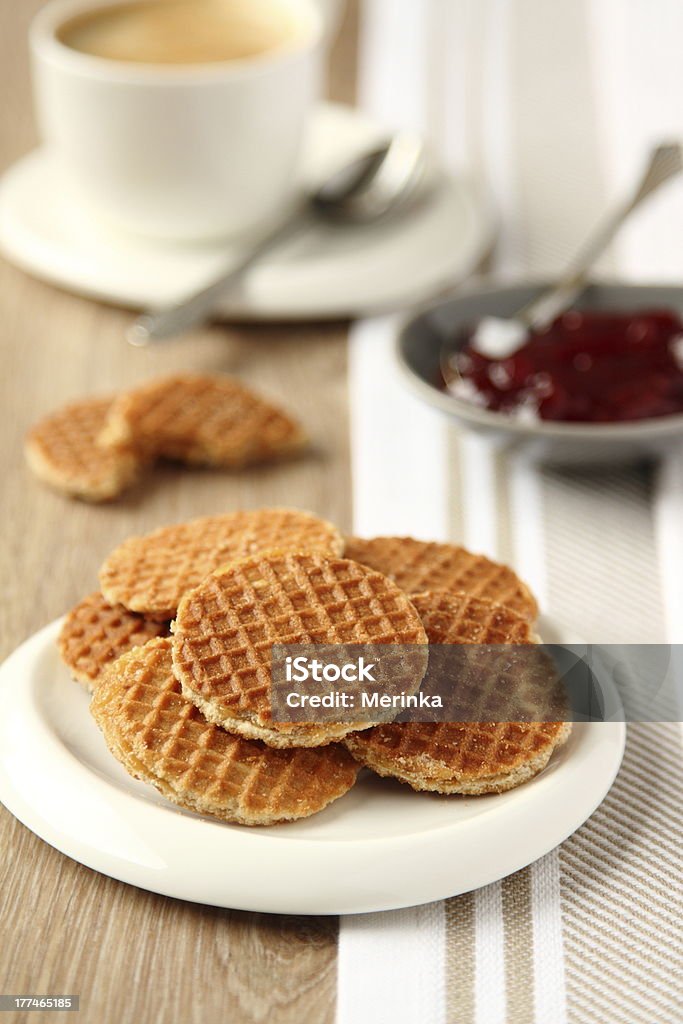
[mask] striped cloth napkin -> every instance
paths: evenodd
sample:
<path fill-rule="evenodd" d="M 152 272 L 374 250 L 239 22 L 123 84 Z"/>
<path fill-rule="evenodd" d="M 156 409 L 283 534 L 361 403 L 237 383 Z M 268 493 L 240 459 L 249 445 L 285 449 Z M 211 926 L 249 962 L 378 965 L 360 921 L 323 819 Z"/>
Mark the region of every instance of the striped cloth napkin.
<path fill-rule="evenodd" d="M 409 124 L 429 134 L 456 172 L 487 178 L 502 216 L 503 230 L 496 265 L 497 275 L 550 276 L 564 264 L 619 189 L 629 186 L 651 141 L 683 134 L 681 46 L 683 42 L 683 8 L 674 0 L 659 0 L 656 13 L 642 0 L 625 5 L 614 0 L 402 0 L 365 0 L 362 31 L 361 98 L 366 108 L 390 124 Z M 338 964 L 338 1024 L 367 1021 L 432 1024 L 678 1024 L 683 1021 L 683 882 L 680 851 L 683 847 L 683 744 L 679 723 L 630 725 L 624 764 L 613 790 L 588 822 L 562 846 L 528 868 L 476 892 L 420 908 L 341 919 Z M 352 337 L 350 378 L 356 531 L 362 534 L 399 533 L 456 541 L 513 564 L 538 594 L 542 607 L 588 643 L 683 641 L 683 455 L 656 467 L 617 467 L 601 471 L 540 469 L 456 428 L 411 397 L 391 366 L 396 322 L 386 317 L 359 324 Z M 683 279 L 683 187 L 673 185 L 628 226 L 603 267 L 621 278 L 675 280 Z"/>

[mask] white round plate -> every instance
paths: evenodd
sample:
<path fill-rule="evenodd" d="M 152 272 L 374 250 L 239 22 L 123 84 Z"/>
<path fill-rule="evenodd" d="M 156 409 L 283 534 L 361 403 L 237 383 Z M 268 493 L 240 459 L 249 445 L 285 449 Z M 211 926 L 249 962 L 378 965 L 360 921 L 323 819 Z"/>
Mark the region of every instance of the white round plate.
<path fill-rule="evenodd" d="M 293 914 L 363 913 L 421 904 L 475 889 L 512 873 L 547 853 L 575 831 L 604 799 L 620 767 L 626 738 L 623 722 L 575 724 L 571 738 L 541 775 L 518 789 L 502 795 L 472 798 L 418 794 L 405 786 L 364 773 L 354 789 L 323 812 L 305 821 L 265 828 L 234 827 L 178 810 L 149 787 L 130 778 L 109 752 L 88 710 L 88 697 L 59 662 L 55 642 L 61 623 L 57 620 L 24 643 L 0 668 L 0 799 L 17 818 L 52 846 L 91 868 L 144 889 L 195 902 L 254 911 Z M 562 642 L 562 634 L 548 622 L 543 635 L 548 642 Z"/>
<path fill-rule="evenodd" d="M 348 229 L 320 226 L 280 247 L 246 274 L 242 285 L 226 299 L 218 315 L 241 320 L 282 320 L 335 318 L 406 307 L 458 282 L 473 271 L 491 241 L 493 220 L 468 184 L 439 172 L 434 194 L 404 214 L 368 227 Z M 248 239 L 190 244 L 154 241 L 121 231 L 84 210 L 47 150 L 36 150 L 9 170 L 0 183 L 0 248 L 6 257 L 27 271 L 73 291 L 132 309 L 170 305 L 205 284 L 236 261 Z M 329 172 L 387 135 L 386 131 L 355 109 L 336 105 L 321 105 L 313 118 L 302 170 L 302 186 L 324 179 Z"/>

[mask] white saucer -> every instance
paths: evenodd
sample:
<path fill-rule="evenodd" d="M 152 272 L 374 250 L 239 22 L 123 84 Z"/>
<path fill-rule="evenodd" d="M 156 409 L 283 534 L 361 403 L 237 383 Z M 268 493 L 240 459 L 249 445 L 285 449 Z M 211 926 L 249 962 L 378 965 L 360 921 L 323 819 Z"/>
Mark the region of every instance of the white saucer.
<path fill-rule="evenodd" d="M 493 220 L 467 183 L 440 174 L 440 184 L 432 198 L 399 218 L 362 229 L 347 230 L 322 227 L 288 243 L 254 268 L 220 311 L 223 316 L 238 319 L 314 319 L 342 317 L 411 305 L 464 278 L 474 269 L 491 240 Z M 152 241 L 124 232 L 86 213 L 47 151 L 38 149 L 11 168 L 0 182 L 0 249 L 11 262 L 42 278 L 79 293 L 132 308 L 163 306 L 175 302 L 215 276 L 237 258 L 245 242 L 188 244 Z M 302 184 L 317 182 L 349 157 L 362 152 L 386 132 L 359 112 L 343 106 L 321 105 L 314 117 L 302 173 Z"/>
<path fill-rule="evenodd" d="M 380 911 L 425 903 L 478 888 L 522 868 L 559 844 L 586 820 L 607 794 L 621 764 L 626 730 L 622 722 L 575 724 L 570 740 L 539 777 L 509 794 L 479 798 L 457 798 L 415 793 L 407 787 L 366 774 L 352 791 L 319 815 L 293 824 L 253 829 L 227 825 L 180 811 L 147 786 L 132 780 L 109 753 L 88 709 L 88 697 L 60 664 L 54 643 L 60 626 L 58 620 L 25 642 L 0 668 L 0 800 L 24 824 L 51 845 L 76 860 L 103 873 L 148 890 L 200 903 L 255 911 L 294 914 L 329 914 Z M 562 642 L 562 634 L 548 622 L 543 633 L 547 642 Z"/>

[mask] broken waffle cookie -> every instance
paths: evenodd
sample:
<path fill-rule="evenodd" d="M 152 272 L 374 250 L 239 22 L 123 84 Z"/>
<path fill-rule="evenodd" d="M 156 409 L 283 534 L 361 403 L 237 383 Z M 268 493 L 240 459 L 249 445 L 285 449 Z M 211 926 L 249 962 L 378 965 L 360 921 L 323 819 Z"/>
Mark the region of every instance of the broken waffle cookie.
<path fill-rule="evenodd" d="M 222 375 L 180 374 L 151 381 L 112 398 L 84 400 L 70 404 L 43 419 L 28 432 L 24 448 L 27 462 L 37 477 L 66 494 L 96 503 L 116 498 L 141 475 L 142 469 L 162 457 L 191 464 L 238 469 L 249 465 L 292 455 L 307 445 L 306 435 L 296 420 L 233 378 Z"/>
<path fill-rule="evenodd" d="M 129 539 L 112 552 L 100 570 L 100 583 L 103 594 L 110 603 L 119 603 L 131 610 L 164 620 L 173 618 L 182 596 L 198 584 L 210 573 L 235 560 L 254 553 L 271 550 L 314 552 L 337 555 L 343 550 L 343 539 L 334 526 L 303 511 L 288 509 L 262 509 L 201 518 L 163 528 L 146 535 Z"/>
<path fill-rule="evenodd" d="M 216 467 L 237 468 L 298 452 L 306 443 L 305 433 L 295 420 L 234 378 L 222 375 L 179 374 L 151 381 L 120 395 L 112 405 L 100 437 L 101 444 L 115 448 L 131 448 L 151 458 L 160 457 Z"/>
<path fill-rule="evenodd" d="M 199 707 L 207 719 L 243 736 L 261 739 L 275 747 L 316 746 L 331 742 L 355 729 L 353 723 L 319 721 L 314 723 L 274 722 L 271 705 L 272 645 L 362 644 L 426 645 L 427 637 L 419 616 L 407 596 L 387 578 L 352 561 L 309 554 L 273 554 L 245 559 L 209 577 L 181 601 L 173 627 L 173 668 L 187 698 Z M 417 691 L 426 667 L 426 651 L 418 666 L 408 657 L 399 670 L 405 672 L 405 690 Z"/>
<path fill-rule="evenodd" d="M 370 539 L 347 538 L 345 556 L 388 576 L 409 594 L 430 590 L 463 591 L 475 597 L 484 598 L 503 604 L 532 622 L 538 616 L 538 606 L 529 589 L 509 567 L 494 562 L 483 556 L 474 554 L 464 548 L 451 544 L 419 541 L 409 537 L 378 537 Z"/>
<path fill-rule="evenodd" d="M 143 463 L 140 457 L 124 446 L 115 450 L 102 448 L 97 439 L 106 421 L 113 400 L 104 397 L 72 403 L 44 418 L 29 431 L 25 443 L 25 453 L 28 465 L 40 480 L 67 494 L 90 502 L 102 502 L 116 498 L 139 477 Z"/>
<path fill-rule="evenodd" d="M 267 825 L 311 816 L 345 794 L 355 783 L 359 766 L 343 747 L 335 744 L 319 749 L 275 750 L 258 741 L 239 738 L 209 723 L 197 708 L 184 697 L 172 671 L 170 640 L 156 639 L 124 655 L 108 669 L 92 701 L 91 710 L 112 753 L 133 776 L 154 786 L 168 799 L 188 810 L 244 825 Z"/>
<path fill-rule="evenodd" d="M 572 723 L 563 721 L 521 722 L 508 721 L 424 722 L 413 721 L 383 725 L 347 736 L 344 743 L 360 763 L 382 776 L 393 777 L 417 789 L 443 793 L 476 795 L 503 792 L 526 782 L 546 766 L 554 750 L 568 739 Z M 413 601 L 422 618 L 431 645 L 468 644 L 481 645 L 532 644 L 535 638 L 528 623 L 510 609 L 469 596 L 435 592 L 415 596 Z M 487 706 L 501 707 L 501 701 L 495 698 L 502 678 L 490 661 L 478 679 L 477 701 L 484 710 Z"/>
<path fill-rule="evenodd" d="M 120 605 L 112 606 L 106 601 L 101 593 L 96 592 L 83 599 L 66 617 L 58 639 L 58 647 L 61 658 L 71 672 L 73 677 L 91 691 L 95 688 L 107 666 L 123 654 L 134 647 L 144 645 L 149 639 L 169 634 L 169 624 L 154 621 L 131 612 Z"/>

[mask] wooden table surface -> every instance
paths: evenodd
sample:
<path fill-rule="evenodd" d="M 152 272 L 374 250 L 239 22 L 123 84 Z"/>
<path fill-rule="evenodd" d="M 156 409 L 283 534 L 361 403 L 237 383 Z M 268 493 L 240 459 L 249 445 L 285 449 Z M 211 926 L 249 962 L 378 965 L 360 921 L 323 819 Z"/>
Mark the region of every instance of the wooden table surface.
<path fill-rule="evenodd" d="M 97 569 L 107 551 L 127 535 L 198 514 L 265 505 L 298 505 L 332 519 L 343 528 L 350 526 L 345 325 L 213 327 L 153 351 L 131 350 L 122 340 L 127 313 L 75 297 L 38 282 L 0 260 L 0 311 L 2 451 L 2 526 L 0 574 L 3 584 L 0 650 L 1 657 L 96 587 Z M 135 1022 L 328 1022 L 334 1019 L 337 920 L 267 916 L 202 907 L 143 892 L 82 867 L 44 844 L 0 807 L 0 993 L 80 993 L 80 1020 L 100 1024 Z M 22 437 L 33 420 L 72 397 L 115 390 L 152 375 L 179 368 L 226 371 L 237 374 L 297 410 L 316 442 L 316 453 L 297 463 L 239 473 L 160 471 L 118 504 L 91 508 L 52 493 L 31 477 L 22 460 Z M 42 0 L 0 0 L 0 170 L 32 147 L 36 142 L 30 104 L 26 46 L 27 24 Z M 331 92 L 336 99 L 353 98 L 356 11 L 352 8 L 332 61 Z M 36 1011 L 2 1015 L 5 1022 L 56 1018 Z"/>

